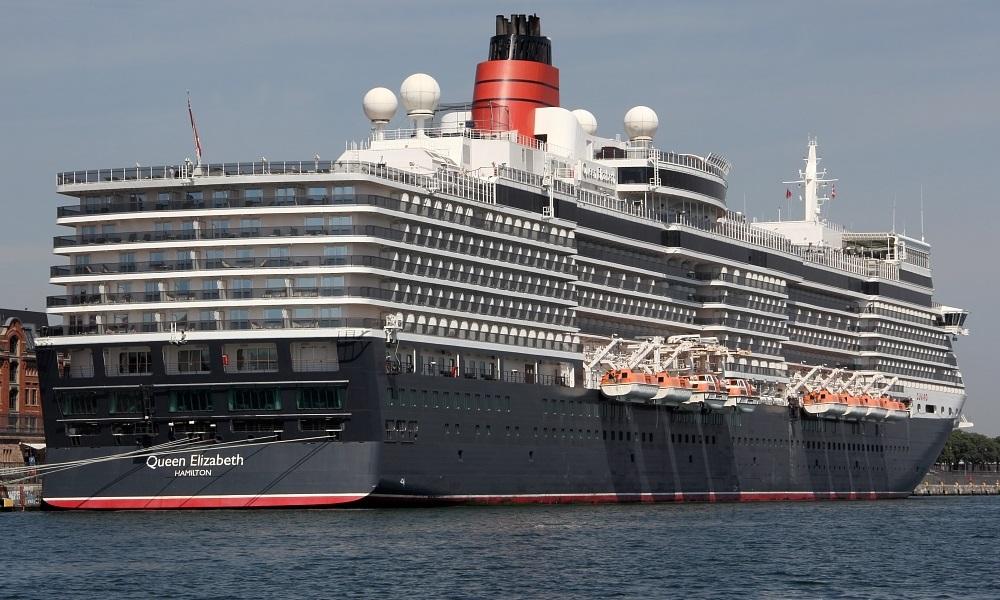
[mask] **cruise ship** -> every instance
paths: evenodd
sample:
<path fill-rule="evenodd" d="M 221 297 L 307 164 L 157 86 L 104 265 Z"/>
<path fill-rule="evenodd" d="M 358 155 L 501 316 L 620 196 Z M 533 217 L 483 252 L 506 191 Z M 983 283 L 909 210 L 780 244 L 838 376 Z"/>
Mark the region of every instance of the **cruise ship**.
<path fill-rule="evenodd" d="M 729 161 L 721 155 L 667 151 L 656 146 L 657 114 L 646 105 L 624 110 L 623 130 L 602 131 L 591 112 L 561 107 L 558 70 L 537 15 L 498 16 L 486 59 L 476 67 L 471 102 L 444 105 L 435 79 L 421 72 L 404 79 L 397 94 L 383 86 L 364 93 L 362 105 L 371 132 L 335 159 L 203 163 L 195 128 L 196 158 L 169 165 L 59 172 L 56 191 L 72 201 L 58 208 L 57 223 L 70 231 L 55 238 L 50 282 L 63 290 L 46 301 L 53 322 L 37 341 L 48 450 L 44 474 L 44 506 L 57 509 L 153 509 L 399 505 L 417 504 L 795 500 L 906 497 L 923 477 L 961 417 L 966 392 L 951 344 L 965 332 L 966 311 L 937 303 L 932 285 L 930 244 L 894 231 L 852 232 L 827 221 L 822 212 L 833 182 L 818 165 L 816 140 L 807 141 L 805 163 L 789 186 L 803 201 L 803 219 L 759 223 L 727 206 Z"/>

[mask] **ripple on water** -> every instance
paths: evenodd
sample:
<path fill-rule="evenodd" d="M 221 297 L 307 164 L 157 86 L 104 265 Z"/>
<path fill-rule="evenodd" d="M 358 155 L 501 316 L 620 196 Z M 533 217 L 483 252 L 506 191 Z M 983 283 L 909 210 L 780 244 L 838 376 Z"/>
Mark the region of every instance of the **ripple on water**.
<path fill-rule="evenodd" d="M 1000 561 L 995 545 L 1000 497 L 966 497 L 899 501 L 672 505 L 467 507 L 402 510 L 204 511 L 177 513 L 22 513 L 3 515 L 4 539 L 18 548 L 5 564 L 4 597 L 117 597 L 228 598 L 293 597 L 410 597 L 462 598 L 485 596 L 564 598 L 594 597 L 763 598 L 993 598 L 1000 587 Z"/>

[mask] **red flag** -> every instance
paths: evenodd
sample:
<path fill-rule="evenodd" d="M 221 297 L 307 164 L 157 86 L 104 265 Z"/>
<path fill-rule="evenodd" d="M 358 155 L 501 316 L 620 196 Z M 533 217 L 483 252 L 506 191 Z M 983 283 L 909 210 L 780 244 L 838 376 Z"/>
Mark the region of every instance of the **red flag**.
<path fill-rule="evenodd" d="M 786 188 L 786 193 L 785 195 L 786 199 L 791 199 L 792 195 L 792 193 L 790 189 Z"/>
<path fill-rule="evenodd" d="M 836 197 L 836 189 L 835 185 L 833 185 L 831 190 L 831 194 L 830 195 L 831 199 L 835 199 Z"/>
<path fill-rule="evenodd" d="M 196 164 L 201 166 L 202 152 L 202 148 L 193 113 L 190 97 L 188 94 L 188 106 L 190 122 L 192 128 L 196 154 Z"/>

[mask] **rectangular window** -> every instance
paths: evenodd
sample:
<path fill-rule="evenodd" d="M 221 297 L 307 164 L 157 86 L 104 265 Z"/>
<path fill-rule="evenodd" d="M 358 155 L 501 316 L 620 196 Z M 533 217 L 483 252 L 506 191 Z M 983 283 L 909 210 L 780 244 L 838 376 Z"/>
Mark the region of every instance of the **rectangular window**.
<path fill-rule="evenodd" d="M 334 197 L 341 197 L 350 196 L 354 195 L 355 191 L 354 186 L 336 186 L 333 193 Z"/>
<path fill-rule="evenodd" d="M 304 222 L 305 228 L 305 232 L 308 234 L 322 234 L 325 230 L 324 217 L 306 217 Z"/>
<path fill-rule="evenodd" d="M 236 370 L 242 372 L 260 372 L 277 371 L 277 355 L 275 346 L 265 346 L 245 347 L 236 349 Z"/>
<path fill-rule="evenodd" d="M 240 220 L 240 236 L 247 237 L 259 235 L 261 224 L 261 219 L 257 218 L 245 218 Z"/>
<path fill-rule="evenodd" d="M 319 326 L 324 327 L 336 327 L 341 325 L 342 309 L 339 307 L 324 307 L 319 309 Z"/>
<path fill-rule="evenodd" d="M 292 358 L 292 367 L 294 372 L 335 371 L 339 368 L 336 342 L 292 342 L 290 346 Z M 314 323 L 317 321 L 313 318 L 308 320 Z"/>
<path fill-rule="evenodd" d="M 228 310 L 230 319 L 229 324 L 231 329 L 250 329 L 249 313 L 249 309 L 234 309 Z"/>
<path fill-rule="evenodd" d="M 216 190 L 212 192 L 213 207 L 218 208 L 226 207 L 229 205 L 230 191 L 228 190 Z"/>
<path fill-rule="evenodd" d="M 204 279 L 201 282 L 201 286 L 202 290 L 200 296 L 201 299 L 217 299 L 220 297 L 219 290 L 219 286 L 220 282 L 216 280 Z"/>
<path fill-rule="evenodd" d="M 343 289 L 345 285 L 345 280 L 344 276 L 323 276 L 321 279 L 321 295 L 325 296 L 340 295 L 343 293 Z"/>
<path fill-rule="evenodd" d="M 77 392 L 73 393 L 59 394 L 59 403 L 63 416 L 90 415 L 96 415 L 97 411 L 98 399 L 96 394 L 92 392 Z"/>
<path fill-rule="evenodd" d="M 281 410 L 281 401 L 277 390 L 273 389 L 249 388 L 242 389 L 235 389 L 230 391 L 229 406 L 229 410 L 233 411 L 244 410 Z"/>
<path fill-rule="evenodd" d="M 141 351 L 123 351 L 118 354 L 118 375 L 139 375 L 151 373 L 151 353 L 148 349 Z"/>
<path fill-rule="evenodd" d="M 201 348 L 195 348 L 191 349 L 181 349 L 177 351 L 177 361 L 176 365 L 177 371 L 181 373 L 198 372 L 208 372 L 210 369 L 207 349 Z"/>
<path fill-rule="evenodd" d="M 284 320 L 283 309 L 279 308 L 267 308 L 263 310 L 264 322 L 264 327 L 273 329 L 284 328 Z"/>
<path fill-rule="evenodd" d="M 286 289 L 285 280 L 282 278 L 268 278 L 266 281 L 265 297 L 284 297 L 286 294 Z"/>
<path fill-rule="evenodd" d="M 310 419 L 303 419 L 299 422 L 301 431 L 318 431 L 327 433 L 336 439 L 339 439 L 339 434 L 344 430 L 344 422 L 337 419 L 325 418 L 312 418 Z"/>
<path fill-rule="evenodd" d="M 303 388 L 299 390 L 297 405 L 297 409 L 314 410 L 338 410 L 343 408 L 346 395 L 346 388 L 342 386 L 335 387 L 311 388 Z"/>
<path fill-rule="evenodd" d="M 258 206 L 262 204 L 263 192 L 261 188 L 248 188 L 243 191 L 244 198 L 247 206 Z"/>
<path fill-rule="evenodd" d="M 210 391 L 204 390 L 179 390 L 170 392 L 168 407 L 168 411 L 172 413 L 183 412 L 189 412 L 208 411 L 213 409 L 211 395 Z"/>
<path fill-rule="evenodd" d="M 206 251 L 206 268 L 213 269 L 223 268 L 226 266 L 224 261 L 225 255 L 225 251 L 222 249 L 210 249 Z"/>
<path fill-rule="evenodd" d="M 352 226 L 352 216 L 348 215 L 343 216 L 335 216 L 329 217 L 329 224 L 332 229 L 343 228 Z"/>
<path fill-rule="evenodd" d="M 120 268 L 119 270 L 124 273 L 133 272 L 136 270 L 136 256 L 135 252 L 123 252 L 119 254 Z"/>
<path fill-rule="evenodd" d="M 313 276 L 307 277 L 295 277 L 294 294 L 296 296 L 315 297 L 318 293 L 317 278 Z"/>
<path fill-rule="evenodd" d="M 145 410 L 142 393 L 137 390 L 130 390 L 128 391 L 116 391 L 112 393 L 109 405 L 109 414 L 142 414 Z"/>
<path fill-rule="evenodd" d="M 251 420 L 232 420 L 232 431 L 238 433 L 276 433 L 284 431 L 284 425 L 283 421 L 268 419 L 255 419 Z"/>
<path fill-rule="evenodd" d="M 304 328 L 317 327 L 316 310 L 311 307 L 307 307 L 303 308 L 294 308 L 292 312 L 292 327 Z"/>
<path fill-rule="evenodd" d="M 321 199 L 326 197 L 327 193 L 327 188 L 323 187 L 309 187 L 307 193 L 310 198 Z"/>

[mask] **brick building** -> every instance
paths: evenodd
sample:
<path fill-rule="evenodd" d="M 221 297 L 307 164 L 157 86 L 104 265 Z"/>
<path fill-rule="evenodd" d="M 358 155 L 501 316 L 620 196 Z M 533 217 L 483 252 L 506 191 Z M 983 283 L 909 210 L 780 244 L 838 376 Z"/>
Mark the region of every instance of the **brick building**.
<path fill-rule="evenodd" d="M 0 443 L 15 443 L 40 444 L 44 442 L 41 399 L 35 351 L 35 338 L 39 328 L 47 325 L 47 316 L 40 312 L 0 309 Z"/>

